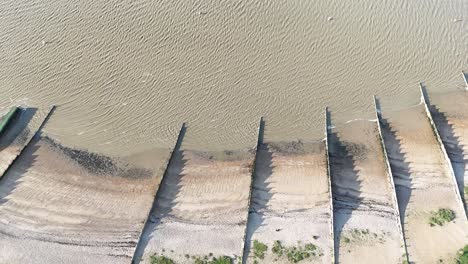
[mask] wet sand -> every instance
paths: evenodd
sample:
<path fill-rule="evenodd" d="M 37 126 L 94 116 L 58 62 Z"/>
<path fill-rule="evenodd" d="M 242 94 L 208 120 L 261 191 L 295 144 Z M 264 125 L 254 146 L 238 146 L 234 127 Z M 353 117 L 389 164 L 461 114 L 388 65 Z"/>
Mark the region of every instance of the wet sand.
<path fill-rule="evenodd" d="M 12 163 L 31 140 L 37 131 L 41 126 L 45 120 L 51 109 L 23 108 L 18 108 L 17 112 L 14 115 L 9 121 L 4 130 L 0 135 L 0 180 L 3 176 Z"/>
<path fill-rule="evenodd" d="M 190 129 L 187 134 L 189 139 L 184 139 L 180 147 L 174 154 L 157 196 L 155 207 L 150 216 L 146 230 L 141 239 L 141 251 L 136 253 L 138 261 L 140 255 L 143 254 L 142 263 L 148 263 L 151 255 L 162 255 L 168 257 L 178 263 L 192 263 L 196 258 L 228 256 L 237 262 L 241 258 L 246 227 L 253 161 L 255 152 L 253 148 L 240 150 L 227 151 L 199 151 L 186 148 L 186 140 L 190 142 Z"/>
<path fill-rule="evenodd" d="M 302 247 L 310 243 L 314 244 L 317 248 L 309 258 L 304 259 L 301 263 L 331 263 L 333 258 L 333 239 L 331 235 L 331 214 L 330 195 L 328 181 L 325 143 L 322 138 L 314 142 L 295 141 L 277 142 L 270 142 L 266 137 L 266 142 L 259 147 L 256 160 L 256 170 L 254 178 L 246 242 L 249 249 L 247 263 L 291 263 L 284 253 L 281 257 L 271 252 L 274 242 L 278 240 L 285 248 Z M 261 242 L 268 246 L 264 259 L 254 258 L 253 240 Z"/>
<path fill-rule="evenodd" d="M 128 159 L 115 162 L 106 157 L 63 147 L 49 139 L 44 137 L 34 139 L 12 166 L 0 182 L 0 253 L 0 263 L 129 263 L 149 212 L 168 157 L 171 149 L 156 149 Z"/>
<path fill-rule="evenodd" d="M 465 209 L 467 208 L 468 188 L 468 101 L 468 92 L 460 90 L 442 94 L 429 94 L 430 102 L 429 107 L 438 130 L 452 164 L 461 196 L 464 202 Z"/>
<path fill-rule="evenodd" d="M 389 175 L 386 168 L 383 150 L 376 121 L 359 120 L 342 125 L 333 128 L 329 137 L 330 151 L 330 159 L 334 214 L 336 263 L 401 263 L 405 252 L 400 228 L 398 222 L 397 204 L 394 203 L 392 188 Z"/>
<path fill-rule="evenodd" d="M 411 108 L 399 111 L 386 112 L 384 106 L 382 125 L 384 137 L 395 182 L 400 212 L 407 245 L 410 262 L 421 263 L 434 263 L 441 260 L 445 263 L 451 263 L 458 249 L 463 247 L 468 241 L 468 224 L 459 199 L 456 194 L 456 186 L 447 163 L 439 146 L 428 119 L 422 103 Z M 429 226 L 430 213 L 442 208 L 446 208 L 454 211 L 456 215 L 455 220 L 442 226 Z"/>

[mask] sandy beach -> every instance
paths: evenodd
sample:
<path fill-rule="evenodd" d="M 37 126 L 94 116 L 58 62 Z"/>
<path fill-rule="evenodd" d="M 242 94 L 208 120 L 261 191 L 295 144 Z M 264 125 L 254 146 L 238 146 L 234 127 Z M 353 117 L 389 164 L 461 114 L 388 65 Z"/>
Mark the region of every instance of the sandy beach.
<path fill-rule="evenodd" d="M 0 264 L 21 263 L 149 263 L 152 256 L 169 258 L 180 264 L 225 257 L 242 264 L 299 262 L 308 263 L 401 263 L 406 259 L 417 264 L 452 262 L 458 249 L 468 244 L 468 92 L 464 91 L 468 74 L 467 0 L 382 1 L 304 0 L 291 1 L 169 0 L 108 1 L 98 0 L 4 0 L 0 2 L 0 117 L 17 105 L 24 108 L 0 136 Z M 419 98 L 418 82 L 427 86 L 430 101 L 428 106 L 441 140 L 436 135 Z M 454 213 L 456 218 L 442 225 L 428 225 L 436 210 Z M 259 118 L 268 122 L 264 140 L 257 146 Z M 372 95 L 377 95 L 382 106 L 382 122 L 376 120 Z M 328 107 L 333 118 L 325 133 L 323 110 Z M 176 141 L 182 122 L 189 128 L 182 141 Z M 384 148 L 379 138 L 378 123 L 383 126 Z M 391 172 L 382 151 L 388 148 Z M 46 114 L 52 105 L 57 107 L 51 116 Z M 40 126 L 40 137 L 32 138 Z"/>
<path fill-rule="evenodd" d="M 296 247 L 298 252 L 305 252 L 308 257 L 304 258 L 300 263 L 331 263 L 333 254 L 333 240 L 331 233 L 330 195 L 328 181 L 325 143 L 321 138 L 315 142 L 296 140 L 298 141 L 274 142 L 269 141 L 267 136 L 264 144 L 260 145 L 256 160 L 256 170 L 253 184 L 251 206 L 246 240 L 248 252 L 247 263 L 291 263 L 286 251 Z M 254 240 L 268 247 L 263 258 L 255 257 Z M 275 241 L 279 241 L 285 252 L 281 254 L 273 252 Z M 307 245 L 313 245 L 313 250 L 306 250 Z"/>
<path fill-rule="evenodd" d="M 407 245 L 410 262 L 421 263 L 434 263 L 441 260 L 444 264 L 454 261 L 457 250 L 468 243 L 468 224 L 459 198 L 456 194 L 456 184 L 441 150 L 428 119 L 422 103 L 411 108 L 399 111 L 387 112 L 383 109 L 383 133 L 395 182 L 400 212 Z M 452 210 L 455 214 L 455 219 L 442 225 L 430 226 L 430 217 L 439 209 L 445 209 Z"/>
<path fill-rule="evenodd" d="M 400 229 L 398 225 L 397 206 L 392 197 L 394 190 L 391 185 L 389 175 L 386 169 L 384 154 L 379 136 L 376 120 L 361 120 L 334 127 L 331 131 L 329 138 L 330 150 L 330 159 L 334 214 L 336 263 L 401 263 L 405 252 Z"/>
<path fill-rule="evenodd" d="M 0 187 L 0 250 L 0 263 L 129 263 L 149 212 L 166 162 L 170 153 L 170 149 L 161 149 L 148 152 L 141 156 L 129 157 L 125 166 L 113 162 L 105 157 L 66 148 L 47 138 L 35 138 L 3 177 Z M 133 158 L 138 162 L 131 163 Z"/>
<path fill-rule="evenodd" d="M 184 139 L 179 149 L 175 152 L 157 196 L 155 207 L 150 216 L 147 227 L 142 235 L 140 252 L 137 252 L 137 259 L 142 256 L 141 263 L 149 263 L 151 255 L 168 257 L 178 263 L 193 263 L 197 258 L 228 257 L 237 262 L 241 259 L 247 220 L 249 196 L 254 155 L 254 142 L 251 149 L 215 152 L 187 149 L 185 139 Z M 190 137 L 190 129 L 187 133 Z"/>
<path fill-rule="evenodd" d="M 429 94 L 430 102 L 430 106 L 429 107 L 438 130 L 448 154 L 452 164 L 457 181 L 459 191 L 463 199 L 465 208 L 467 208 L 468 188 L 468 101 L 468 92 L 461 90 L 457 90 L 449 93 L 439 94 Z"/>

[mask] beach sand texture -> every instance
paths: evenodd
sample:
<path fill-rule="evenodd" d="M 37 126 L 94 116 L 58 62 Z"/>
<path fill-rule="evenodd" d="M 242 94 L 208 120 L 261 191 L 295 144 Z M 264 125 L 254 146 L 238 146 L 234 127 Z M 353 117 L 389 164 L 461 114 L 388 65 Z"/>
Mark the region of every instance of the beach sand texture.
<path fill-rule="evenodd" d="M 468 108 L 468 92 L 461 90 L 457 90 L 449 93 L 439 94 L 430 94 L 429 97 L 431 103 L 429 107 L 438 130 L 452 164 L 457 181 L 460 193 L 463 199 L 465 208 L 467 208 L 468 188 Z"/>
<path fill-rule="evenodd" d="M 86 167 L 84 157 L 92 157 L 84 153 L 71 152 L 47 138 L 35 138 L 2 178 L 0 189 L 0 263 L 129 263 L 132 256 L 140 234 L 151 207 L 157 187 L 162 175 L 162 170 L 171 150 L 156 150 L 152 153 L 146 153 L 147 160 L 137 156 L 138 165 L 129 165 L 107 173 L 103 170 L 96 172 Z M 97 166 L 100 160 L 89 160 L 93 166 Z M 151 160 L 145 167 L 140 164 Z M 105 159 L 101 159 L 101 164 L 107 164 Z"/>
<path fill-rule="evenodd" d="M 280 256 L 272 252 L 274 242 L 279 240 L 283 247 L 288 248 L 296 247 L 305 249 L 306 244 L 312 243 L 318 248 L 312 252 L 308 252 L 311 256 L 304 259 L 301 263 L 331 263 L 333 252 L 333 239 L 331 235 L 331 224 L 330 205 L 325 144 L 322 138 L 314 142 L 295 141 L 277 142 L 269 142 L 267 137 L 265 143 L 260 145 L 256 160 L 256 168 L 253 185 L 251 205 L 246 242 L 249 249 L 248 259 L 247 263 L 290 263 L 285 253 Z M 264 259 L 254 257 L 253 241 L 255 240 L 268 246 Z"/>
<path fill-rule="evenodd" d="M 387 149 L 395 182 L 401 218 L 405 235 L 410 262 L 421 263 L 434 263 L 441 260 L 445 263 L 450 263 L 455 256 L 457 249 L 462 248 L 468 241 L 468 224 L 455 189 L 455 184 L 447 163 L 444 158 L 426 114 L 423 103 L 411 108 L 399 111 L 387 112 L 383 109 L 382 131 Z M 429 226 L 430 213 L 442 208 L 453 210 L 456 215 L 455 220 L 442 226 Z"/>
<path fill-rule="evenodd" d="M 384 156 L 376 120 L 359 120 L 342 125 L 333 128 L 329 136 L 331 176 L 332 186 L 334 215 L 336 259 L 338 263 L 401 263 L 404 252 L 403 242 L 398 224 L 397 206 L 393 201 L 392 195 L 393 191 L 386 168 Z"/>
<path fill-rule="evenodd" d="M 158 193 L 154 209 L 151 214 L 146 231 L 142 236 L 141 245 L 142 252 L 136 252 L 139 254 L 143 253 L 142 263 L 148 263 L 151 255 L 163 255 L 172 259 L 178 263 L 193 263 L 195 258 L 227 256 L 237 260 L 241 258 L 247 218 L 251 176 L 255 150 L 253 141 L 251 149 L 227 151 L 198 151 L 185 148 L 186 142 L 191 140 L 189 132 L 187 132 L 188 138 L 184 138 L 179 149 L 175 151 L 163 183 Z"/>

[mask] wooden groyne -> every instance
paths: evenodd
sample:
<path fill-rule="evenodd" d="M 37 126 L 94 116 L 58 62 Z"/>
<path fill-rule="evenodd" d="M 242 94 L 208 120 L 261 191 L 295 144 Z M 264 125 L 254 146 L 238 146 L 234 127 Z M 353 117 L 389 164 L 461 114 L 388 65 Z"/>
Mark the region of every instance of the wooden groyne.
<path fill-rule="evenodd" d="M 354 121 L 334 125 L 329 134 L 329 146 L 333 199 L 336 256 L 337 263 L 355 263 L 360 262 L 367 263 L 372 261 L 392 264 L 401 262 L 403 245 L 398 226 L 397 206 L 393 201 L 393 190 L 389 183 L 381 141 L 378 135 L 378 124 L 373 120 L 352 120 Z"/>
<path fill-rule="evenodd" d="M 155 193 L 153 204 L 144 223 L 144 227 L 140 233 L 137 244 L 135 245 L 134 252 L 131 263 L 134 264 L 139 264 L 144 251 L 145 241 L 143 241 L 149 238 L 145 237 L 150 233 L 148 222 L 152 213 L 155 209 L 155 202 L 157 198 L 161 188 L 160 188 L 165 182 L 165 178 L 168 172 L 169 165 L 173 159 L 176 152 L 179 151 L 184 136 L 186 131 L 186 123 L 183 123 L 179 131 L 177 139 L 173 149 L 168 159 L 166 160 L 164 173 Z"/>
<path fill-rule="evenodd" d="M 7 126 L 14 115 L 18 110 L 18 107 L 15 106 L 11 108 L 8 113 L 4 115 L 6 116 L 3 116 L 0 122 L 0 135 L 2 134 L 6 127 Z"/>
<path fill-rule="evenodd" d="M 330 114 L 327 106 L 325 109 L 325 128 L 324 132 L 325 136 L 325 151 L 327 166 L 327 184 L 329 195 L 329 208 L 331 226 L 330 224 L 329 229 L 330 227 L 331 242 L 333 250 L 332 258 L 333 262 L 331 263 L 338 263 L 336 258 L 337 254 L 337 250 L 335 245 L 334 222 L 333 196 L 331 180 L 330 162 L 329 145 L 329 129 L 331 129 L 331 125 Z"/>
<path fill-rule="evenodd" d="M 260 118 L 256 138 L 252 137 L 250 146 L 228 150 L 206 144 L 206 149 L 192 147 L 194 142 L 185 138 L 187 127 L 185 123 L 173 133 L 175 145 L 166 147 L 155 147 L 149 151 L 116 159 L 87 151 L 69 148 L 40 133 L 55 109 L 12 108 L 0 121 L 0 263 L 38 262 L 59 263 L 151 263 L 152 259 L 169 259 L 177 263 L 224 261 L 246 264 L 295 263 L 447 263 L 457 258 L 457 251 L 467 243 L 468 231 L 467 213 L 462 194 L 468 178 L 468 135 L 468 94 L 460 89 L 454 92 L 434 95 L 429 101 L 424 85 L 420 84 L 421 102 L 409 108 L 385 112 L 374 95 L 375 119 L 359 119 L 332 125 L 329 108 L 325 108 L 324 127 L 320 126 L 320 136 L 314 130 L 309 137 L 294 138 L 290 134 L 278 137 L 269 121 Z M 453 219 L 440 224 L 433 217 L 440 209 L 454 213 Z M 467 73 L 462 72 L 465 84 L 468 90 Z"/>
<path fill-rule="evenodd" d="M 247 221 L 244 232 L 245 233 L 243 241 L 242 250 L 242 261 L 241 259 L 242 264 L 246 264 L 250 248 L 251 241 L 250 240 L 250 232 L 254 232 L 249 229 L 249 223 L 251 220 L 250 214 L 252 205 L 252 194 L 255 178 L 257 167 L 258 152 L 260 147 L 263 143 L 265 122 L 262 116 L 260 119 L 258 130 L 258 135 L 257 144 L 255 150 L 255 156 L 253 164 L 251 183 L 249 188 L 250 190 L 249 192 L 247 217 Z"/>
<path fill-rule="evenodd" d="M 441 260 L 445 262 L 455 257 L 454 248 L 461 248 L 466 242 L 466 237 L 468 230 L 468 224 L 465 217 L 460 209 L 459 199 L 453 189 L 454 185 L 452 176 L 443 153 L 438 143 L 424 105 L 420 104 L 411 108 L 385 113 L 380 117 L 386 121 L 382 128 L 382 132 L 394 178 L 402 225 L 406 241 L 409 260 L 414 262 L 429 263 Z M 455 215 L 454 221 L 440 226 L 430 221 L 439 210 L 451 210 Z"/>
<path fill-rule="evenodd" d="M 437 141 L 439 147 L 443 155 L 444 159 L 444 164 L 449 172 L 450 177 L 453 181 L 454 191 L 456 195 L 458 202 L 462 212 L 464 213 L 465 217 L 467 217 L 464 204 L 458 186 L 457 181 L 452 165 L 451 161 L 448 155 L 444 144 L 439 133 L 439 131 L 434 121 L 431 113 L 428 106 L 427 99 L 427 94 L 424 87 L 421 82 L 419 85 L 421 96 L 421 102 L 424 106 L 425 111 L 430 124 L 431 124 L 432 130 Z"/>
<path fill-rule="evenodd" d="M 0 144 L 1 151 L 0 154 L 0 180 L 11 165 L 30 142 L 35 135 L 39 133 L 57 107 L 52 106 L 45 111 L 40 111 L 36 108 L 31 108 L 21 109 L 14 107 L 11 109 L 2 121 Z"/>
<path fill-rule="evenodd" d="M 404 232 L 402 225 L 402 219 L 400 215 L 400 210 L 397 198 L 397 195 L 394 181 L 394 177 L 391 168 L 388 156 L 387 150 L 382 133 L 381 122 L 381 112 L 377 97 L 374 95 L 374 102 L 375 112 L 377 123 L 379 137 L 383 151 L 384 161 L 385 159 L 385 165 L 388 177 L 389 185 L 391 189 L 392 194 L 392 198 L 395 210 L 395 214 L 397 217 L 397 222 L 401 240 L 403 247 L 402 254 L 404 259 L 407 263 L 411 263 L 409 261 L 407 247 Z"/>
<path fill-rule="evenodd" d="M 468 78 L 467 76 L 468 74 L 463 71 L 462 72 L 462 76 L 464 80 L 465 86 L 465 91 L 468 91 Z"/>

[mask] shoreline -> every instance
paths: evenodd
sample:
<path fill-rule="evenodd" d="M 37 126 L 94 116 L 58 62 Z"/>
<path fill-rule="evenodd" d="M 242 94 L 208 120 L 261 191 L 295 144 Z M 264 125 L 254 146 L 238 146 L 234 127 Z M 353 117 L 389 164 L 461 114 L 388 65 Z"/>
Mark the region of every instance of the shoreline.
<path fill-rule="evenodd" d="M 0 238 L 9 244 L 0 248 L 13 263 L 37 258 L 56 263 L 65 261 L 74 262 L 80 251 L 81 258 L 91 262 L 104 255 L 103 262 L 126 263 L 135 255 L 135 247 L 141 246 L 144 253 L 141 263 L 147 263 L 151 255 L 165 256 L 181 263 L 191 263 L 198 258 L 228 257 L 236 261 L 267 263 L 276 259 L 278 263 L 289 263 L 288 258 L 275 256 L 271 251 L 278 240 L 283 250 L 303 249 L 311 243 L 315 249 L 303 253 L 316 255 L 302 259 L 303 263 L 329 263 L 333 256 L 343 262 L 377 257 L 369 253 L 369 246 L 379 256 L 387 256 L 380 261 L 402 262 L 405 258 L 397 215 L 379 134 L 377 120 L 355 120 L 341 124 L 328 123 L 328 145 L 320 136 L 314 140 L 271 141 L 270 127 L 267 118 L 265 135 L 256 147 L 217 151 L 195 150 L 191 145 L 194 135 L 189 133 L 187 138 L 176 140 L 181 149 L 157 149 L 132 157 L 114 158 L 61 145 L 46 134 L 32 140 L 0 181 Z M 457 166 L 464 161 L 465 149 L 455 149 L 452 132 L 462 136 L 467 122 L 463 110 L 432 102 L 438 99 L 447 101 L 447 96 L 431 95 L 428 108 L 452 164 L 447 164 L 423 104 L 397 111 L 381 109 L 383 142 L 387 150 L 402 224 L 410 261 L 454 260 L 456 249 L 468 242 L 463 234 L 468 226 L 463 210 L 457 207 L 456 186 L 465 174 Z M 456 213 L 456 219 L 441 227 L 428 225 L 429 214 L 439 208 L 448 208 Z M 264 243 L 268 249 L 263 260 L 255 256 L 254 241 Z M 452 93 L 459 105 L 468 100 L 468 94 Z M 328 178 L 331 177 L 333 205 L 329 203 Z M 434 237 L 445 242 L 442 248 L 428 241 Z M 450 180 L 449 166 L 454 166 L 457 182 Z M 37 248 L 25 254 L 18 254 L 25 247 Z M 50 251 L 55 252 L 53 259 L 45 254 Z M 330 236 L 331 222 L 336 235 Z M 167 181 L 160 183 L 166 170 Z M 327 154 L 331 170 L 327 173 Z M 443 126 L 446 118 L 452 127 Z M 0 136 L 0 142 L 11 142 Z M 7 149 L 3 149 L 0 154 L 5 155 Z M 30 134 L 27 125 L 23 130 Z M 421 254 L 429 249 L 431 254 Z M 175 160 L 169 163 L 171 154 Z M 328 211 L 333 206 L 333 215 Z"/>

